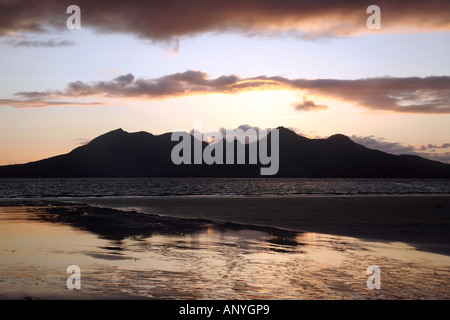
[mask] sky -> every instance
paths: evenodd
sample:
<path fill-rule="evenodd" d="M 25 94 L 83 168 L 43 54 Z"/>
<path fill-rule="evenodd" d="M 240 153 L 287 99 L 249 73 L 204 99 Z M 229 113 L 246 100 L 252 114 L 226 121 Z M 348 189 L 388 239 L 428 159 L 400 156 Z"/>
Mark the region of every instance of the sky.
<path fill-rule="evenodd" d="M 396 154 L 416 154 L 450 164 L 450 2 L 446 0 L 424 1 L 359 1 L 245 0 L 215 1 L 211 0 L 123 1 L 0 0 L 0 165 L 24 163 L 66 153 L 102 134 L 120 127 L 128 132 L 145 131 L 157 134 L 183 129 L 190 131 L 196 121 L 201 121 L 204 130 L 223 128 L 232 129 L 244 125 L 263 128 L 287 127 L 308 138 L 325 138 L 339 132 L 368 147 Z M 373 15 L 366 10 L 373 3 L 380 8 L 380 29 L 368 29 L 367 20 Z M 80 8 L 79 29 L 68 29 L 73 12 L 66 9 L 73 3 Z"/>

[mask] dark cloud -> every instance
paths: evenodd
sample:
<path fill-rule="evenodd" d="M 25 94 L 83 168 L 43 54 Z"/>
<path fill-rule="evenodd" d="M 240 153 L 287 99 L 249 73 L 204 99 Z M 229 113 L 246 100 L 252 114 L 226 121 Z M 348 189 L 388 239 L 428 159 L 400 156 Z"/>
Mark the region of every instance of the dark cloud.
<path fill-rule="evenodd" d="M 372 149 L 378 150 L 389 153 L 399 155 L 415 155 L 434 160 L 446 163 L 450 163 L 450 152 L 442 152 L 438 153 L 432 152 L 426 152 L 426 150 L 433 149 L 441 149 L 450 148 L 450 143 L 445 143 L 439 146 L 432 144 L 428 144 L 423 146 L 417 147 L 410 145 L 406 145 L 402 143 L 385 141 L 383 138 L 376 138 L 373 136 L 358 136 L 354 135 L 350 137 L 353 141 L 366 147 Z"/>
<path fill-rule="evenodd" d="M 388 153 L 400 155 L 401 154 L 416 154 L 417 148 L 411 145 L 405 145 L 401 143 L 395 142 L 388 142 L 381 138 L 376 138 L 373 136 L 358 136 L 354 135 L 350 137 L 353 141 L 366 147 L 371 149 L 380 150 Z"/>
<path fill-rule="evenodd" d="M 420 147 L 420 150 L 439 149 L 445 149 L 450 148 L 450 143 L 443 143 L 443 144 L 439 146 L 434 144 L 430 144 L 424 145 Z"/>
<path fill-rule="evenodd" d="M 433 154 L 427 153 L 420 153 L 419 155 L 429 159 L 438 161 L 446 163 L 450 163 L 450 152 L 448 152 L 444 153 Z"/>
<path fill-rule="evenodd" d="M 306 90 L 310 93 L 326 96 L 350 102 L 358 106 L 370 109 L 409 113 L 428 113 L 443 114 L 450 113 L 450 77 L 446 76 L 432 76 L 423 78 L 416 77 L 404 78 L 385 77 L 353 80 L 342 80 L 328 79 L 308 80 L 300 79 L 291 81 L 293 87 Z"/>
<path fill-rule="evenodd" d="M 14 106 L 14 102 L 24 105 L 27 100 L 39 99 L 53 101 L 60 99 L 71 99 L 75 97 L 83 97 L 101 95 L 114 98 L 129 97 L 140 99 L 159 99 L 182 96 L 215 93 L 236 94 L 242 92 L 254 90 L 272 90 L 279 89 L 292 90 L 311 95 L 336 99 L 347 102 L 359 107 L 375 110 L 408 113 L 450 114 L 450 76 L 441 76 L 400 78 L 388 77 L 350 80 L 328 79 L 290 79 L 276 76 L 272 77 L 262 76 L 250 78 L 242 78 L 236 75 L 223 76 L 216 78 L 210 78 L 208 74 L 200 71 L 187 71 L 185 72 L 172 74 L 153 79 L 143 78 L 136 78 L 131 74 L 121 75 L 109 81 L 100 81 L 88 83 L 81 81 L 70 82 L 64 90 L 40 92 L 20 92 L 16 93 L 21 99 L 9 99 L 9 105 Z M 302 103 L 293 104 L 297 110 L 308 110 L 325 109 L 325 106 L 309 100 L 305 97 Z M 4 99 L 0 104 L 8 105 Z"/>
<path fill-rule="evenodd" d="M 216 93 L 222 92 L 227 93 L 239 92 L 243 90 L 239 85 L 240 79 L 236 76 L 224 76 L 214 79 L 209 79 L 208 74 L 200 71 L 187 71 L 185 72 L 168 75 L 155 79 L 149 79 L 145 78 L 135 79 L 132 74 L 122 75 L 110 81 L 101 81 L 90 83 L 86 83 L 79 81 L 69 83 L 64 92 L 55 92 L 56 95 L 79 96 L 86 96 L 99 94 L 120 97 L 163 98 L 193 94 Z M 252 84 L 252 89 L 263 84 L 258 85 Z"/>
<path fill-rule="evenodd" d="M 18 96 L 21 98 L 32 100 L 33 99 L 38 99 L 47 97 L 52 94 L 50 91 L 42 92 L 33 91 L 29 92 L 18 92 L 13 95 Z"/>
<path fill-rule="evenodd" d="M 366 9 L 373 2 L 348 0 L 341 1 L 327 0 L 229 0 L 225 1 L 205 0 L 173 0 L 169 1 L 135 0 L 122 1 L 116 0 L 100 0 L 96 1 L 78 0 L 75 2 L 81 9 L 82 28 L 88 27 L 104 33 L 128 33 L 139 37 L 156 41 L 176 41 L 180 37 L 209 32 L 236 32 L 249 35 L 262 34 L 276 34 L 282 32 L 289 32 L 305 38 L 314 38 L 324 36 L 344 36 L 369 32 L 366 26 L 367 14 Z M 1 0 L 0 5 L 0 36 L 18 32 L 45 32 L 52 28 L 62 29 L 66 27 L 67 14 L 65 9 L 74 2 L 63 0 Z M 409 30 L 430 31 L 450 29 L 450 2 L 446 0 L 426 0 L 406 1 L 377 0 L 376 4 L 381 8 L 382 18 L 382 31 L 395 32 Z"/>
<path fill-rule="evenodd" d="M 305 97 L 303 97 L 303 101 L 301 102 L 292 104 L 296 110 L 301 111 L 307 111 L 324 109 L 328 109 L 328 107 L 324 105 L 318 105 L 313 101 L 309 100 Z"/>

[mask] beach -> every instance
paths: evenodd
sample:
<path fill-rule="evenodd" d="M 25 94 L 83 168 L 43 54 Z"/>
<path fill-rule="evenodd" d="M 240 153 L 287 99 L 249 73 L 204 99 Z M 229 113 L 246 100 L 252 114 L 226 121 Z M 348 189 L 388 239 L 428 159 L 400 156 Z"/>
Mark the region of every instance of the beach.
<path fill-rule="evenodd" d="M 365 197 L 140 197 L 19 200 L 0 200 L 0 257 L 0 299 L 10 299 L 270 299 L 447 299 L 450 295 L 450 261 L 448 236 L 450 196 L 372 196 Z M 81 290 L 69 290 L 66 286 L 68 265 L 78 265 L 81 270 Z M 374 266 L 381 269 L 381 289 L 368 289 L 368 268 Z"/>
<path fill-rule="evenodd" d="M 446 254 L 450 255 L 450 196 L 354 196 L 346 197 L 322 196 L 318 197 L 308 196 L 291 197 L 169 197 L 93 198 L 76 200 L 77 202 L 122 209 L 132 209 L 142 212 L 185 218 L 199 218 L 247 224 L 270 226 L 291 230 L 322 233 L 347 236 L 370 240 L 393 242 L 397 241 L 407 243 L 421 250 Z"/>

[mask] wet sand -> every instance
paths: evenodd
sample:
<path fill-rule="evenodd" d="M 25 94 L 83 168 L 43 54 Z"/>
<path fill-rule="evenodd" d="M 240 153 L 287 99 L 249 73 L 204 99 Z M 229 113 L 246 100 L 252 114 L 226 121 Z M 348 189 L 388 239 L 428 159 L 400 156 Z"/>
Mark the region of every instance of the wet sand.
<path fill-rule="evenodd" d="M 206 219 L 184 219 L 77 204 L 48 201 L 15 201 L 7 203 L 0 201 L 0 299 L 239 299 L 449 299 L 450 257 L 418 250 L 403 243 L 371 242 L 356 238 L 309 232 L 295 232 L 274 227 L 220 222 Z M 81 291 L 72 291 L 66 288 L 67 265 L 77 264 L 81 270 Z M 373 264 L 381 268 L 381 290 L 369 290 L 366 284 L 368 277 L 367 268 Z"/>
<path fill-rule="evenodd" d="M 179 198 L 175 197 L 153 198 L 98 198 L 78 199 L 77 202 L 120 209 L 131 209 L 143 212 L 175 217 L 208 219 L 255 225 L 269 226 L 302 232 L 313 232 L 354 237 L 367 240 L 393 242 L 403 242 L 413 246 L 417 249 L 442 254 L 450 255 L 450 196 L 360 196 L 356 197 L 253 197 L 237 198 L 189 197 Z"/>

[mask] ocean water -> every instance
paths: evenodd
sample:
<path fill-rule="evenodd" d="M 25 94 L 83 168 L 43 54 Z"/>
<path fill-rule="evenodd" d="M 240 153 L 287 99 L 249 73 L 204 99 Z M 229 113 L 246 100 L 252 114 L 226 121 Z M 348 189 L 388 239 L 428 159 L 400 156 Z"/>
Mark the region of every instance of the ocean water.
<path fill-rule="evenodd" d="M 327 195 L 450 195 L 450 180 L 440 179 L 337 179 L 269 178 L 39 178 L 35 179 L 0 179 L 0 198 L 44 198 L 79 197 L 115 197 L 160 196 L 267 196 L 312 195 L 316 196 Z"/>

